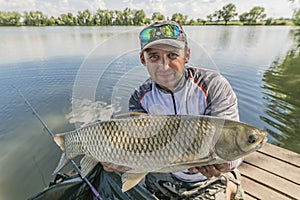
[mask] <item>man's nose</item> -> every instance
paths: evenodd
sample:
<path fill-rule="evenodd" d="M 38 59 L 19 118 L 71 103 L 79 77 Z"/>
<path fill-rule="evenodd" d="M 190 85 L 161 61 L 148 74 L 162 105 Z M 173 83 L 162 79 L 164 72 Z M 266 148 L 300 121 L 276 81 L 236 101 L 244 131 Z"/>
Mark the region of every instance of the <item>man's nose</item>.
<path fill-rule="evenodd" d="M 161 66 L 162 64 L 161 68 L 162 67 L 165 69 L 169 68 L 170 58 L 169 59 L 168 55 L 164 55 L 162 56 L 161 57 Z"/>

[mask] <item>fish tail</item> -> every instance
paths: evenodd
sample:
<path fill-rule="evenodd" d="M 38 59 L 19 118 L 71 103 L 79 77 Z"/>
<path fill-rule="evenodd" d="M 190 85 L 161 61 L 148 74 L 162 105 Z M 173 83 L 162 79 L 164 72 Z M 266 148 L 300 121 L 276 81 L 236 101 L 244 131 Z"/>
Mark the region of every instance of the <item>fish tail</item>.
<path fill-rule="evenodd" d="M 56 175 L 70 160 L 71 159 L 67 158 L 65 150 L 64 138 L 64 134 L 57 134 L 53 136 L 53 138 L 56 143 L 61 149 L 63 152 L 57 167 L 56 168 L 53 173 L 53 175 Z"/>

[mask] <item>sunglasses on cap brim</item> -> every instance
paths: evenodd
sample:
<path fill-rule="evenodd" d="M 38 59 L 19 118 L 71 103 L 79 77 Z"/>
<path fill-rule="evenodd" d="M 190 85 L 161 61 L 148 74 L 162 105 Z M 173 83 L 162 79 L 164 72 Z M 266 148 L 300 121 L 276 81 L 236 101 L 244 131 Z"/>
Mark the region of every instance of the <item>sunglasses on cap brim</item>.
<path fill-rule="evenodd" d="M 141 31 L 140 36 L 140 40 L 143 42 L 149 42 L 158 39 L 165 39 L 163 38 L 172 39 L 177 39 L 182 32 L 181 28 L 179 26 L 171 24 L 163 24 L 165 25 L 157 26 L 151 26 L 146 28 Z"/>

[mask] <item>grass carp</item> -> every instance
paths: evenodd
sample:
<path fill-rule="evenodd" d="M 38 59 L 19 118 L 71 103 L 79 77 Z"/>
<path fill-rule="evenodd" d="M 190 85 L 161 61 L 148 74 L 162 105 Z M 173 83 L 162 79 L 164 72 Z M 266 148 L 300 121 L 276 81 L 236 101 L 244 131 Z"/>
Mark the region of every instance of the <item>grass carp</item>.
<path fill-rule="evenodd" d="M 247 124 L 215 117 L 207 116 L 175 115 L 152 115 L 132 113 L 110 120 L 97 122 L 69 132 L 55 135 L 54 140 L 59 145 L 63 152 L 61 159 L 54 173 L 57 173 L 69 160 L 74 158 L 79 155 L 84 155 L 81 161 L 82 176 L 85 177 L 94 167 L 99 161 L 125 166 L 131 169 L 122 175 L 122 191 L 126 191 L 133 187 L 150 172 L 175 172 L 196 166 L 201 166 L 222 163 L 234 160 L 244 156 L 261 148 L 267 137 L 267 132 L 256 128 Z"/>

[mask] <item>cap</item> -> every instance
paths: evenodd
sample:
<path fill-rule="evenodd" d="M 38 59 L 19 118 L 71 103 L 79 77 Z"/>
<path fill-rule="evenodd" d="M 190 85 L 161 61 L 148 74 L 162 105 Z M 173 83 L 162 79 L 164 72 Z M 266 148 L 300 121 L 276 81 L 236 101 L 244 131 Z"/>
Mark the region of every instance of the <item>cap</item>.
<path fill-rule="evenodd" d="M 170 20 L 165 20 L 161 21 L 157 21 L 144 28 L 140 33 L 139 40 L 140 38 L 141 47 L 141 51 L 143 51 L 148 48 L 153 47 L 165 49 L 173 48 L 180 49 L 184 48 L 187 44 L 186 34 L 184 32 L 181 26 L 181 25 L 174 21 Z"/>

